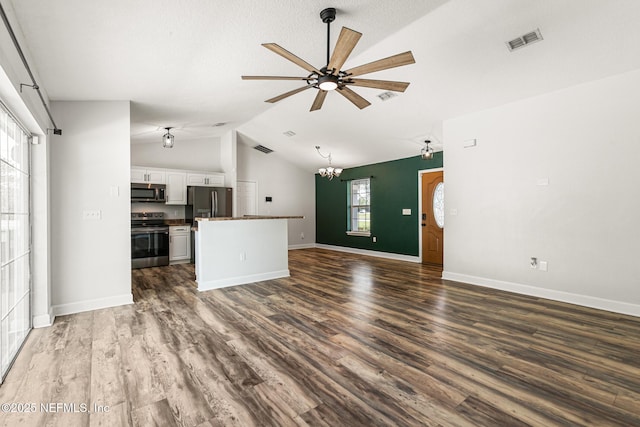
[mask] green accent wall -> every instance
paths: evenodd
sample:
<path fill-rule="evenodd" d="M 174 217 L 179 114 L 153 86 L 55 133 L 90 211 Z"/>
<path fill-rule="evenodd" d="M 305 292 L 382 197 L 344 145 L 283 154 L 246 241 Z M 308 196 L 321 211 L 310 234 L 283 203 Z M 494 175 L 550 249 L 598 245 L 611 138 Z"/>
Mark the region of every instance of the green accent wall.
<path fill-rule="evenodd" d="M 419 256 L 418 227 L 419 223 L 418 194 L 418 171 L 428 169 L 443 167 L 443 152 L 436 152 L 432 160 L 424 160 L 419 156 L 345 169 L 339 178 L 335 178 L 331 181 L 316 174 L 315 182 L 316 192 L 316 243 L 414 256 Z M 371 237 L 355 236 L 347 236 L 347 181 L 371 176 Z M 411 209 L 411 215 L 407 216 L 402 215 L 402 209 Z M 377 237 L 377 242 L 373 243 L 373 236 Z"/>

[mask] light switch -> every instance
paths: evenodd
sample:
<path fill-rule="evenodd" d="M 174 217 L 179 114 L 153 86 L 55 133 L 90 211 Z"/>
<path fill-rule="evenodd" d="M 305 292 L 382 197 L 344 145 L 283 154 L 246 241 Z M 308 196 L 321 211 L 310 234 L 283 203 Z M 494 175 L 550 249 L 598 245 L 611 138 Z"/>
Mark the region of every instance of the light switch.
<path fill-rule="evenodd" d="M 117 186 L 111 186 L 110 189 L 110 196 L 113 197 L 119 197 L 119 187 Z"/>
<path fill-rule="evenodd" d="M 457 216 L 458 212 L 459 211 L 455 208 L 452 208 L 450 211 L 451 216 Z"/>
<path fill-rule="evenodd" d="M 402 209 L 402 215 L 411 215 L 411 209 Z"/>

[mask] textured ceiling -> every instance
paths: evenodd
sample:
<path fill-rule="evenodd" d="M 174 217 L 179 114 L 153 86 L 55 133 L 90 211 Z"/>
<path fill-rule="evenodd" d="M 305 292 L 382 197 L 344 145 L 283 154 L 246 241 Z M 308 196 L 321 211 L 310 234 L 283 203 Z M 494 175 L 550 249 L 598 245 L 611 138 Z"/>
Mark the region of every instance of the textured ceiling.
<path fill-rule="evenodd" d="M 111 0 L 105 3 L 82 0 L 12 0 L 12 6 L 39 81 L 52 100 L 132 100 L 132 143 L 158 142 L 164 126 L 175 126 L 176 142 L 190 138 L 216 138 L 231 129 L 239 129 L 243 143 L 260 143 L 274 149 L 274 153 L 311 170 L 325 163 L 314 150 L 316 144 L 333 153 L 334 164 L 347 167 L 419 154 L 422 139 L 429 138 L 440 144 L 442 120 L 640 67 L 640 55 L 634 43 L 640 39 L 640 2 L 635 0 L 431 0 L 402 1 L 370 0 L 315 1 L 285 0 L 258 1 L 178 0 Z M 383 91 L 366 88 L 354 89 L 373 104 L 361 111 L 336 93 L 329 93 L 321 111 L 308 112 L 315 95 L 313 88 L 272 105 L 262 101 L 302 85 L 292 81 L 241 81 L 240 75 L 307 75 L 304 71 L 259 45 L 266 42 L 275 42 L 317 67 L 325 66 L 326 28 L 318 16 L 324 7 L 337 7 L 338 15 L 332 26 L 332 47 L 342 25 L 364 33 L 344 68 L 348 68 L 412 49 L 416 64 L 371 74 L 364 77 L 412 82 L 406 92 L 383 103 L 377 96 Z M 510 53 L 504 42 L 539 27 L 545 40 Z M 291 138 L 282 134 L 289 130 L 297 134 Z"/>

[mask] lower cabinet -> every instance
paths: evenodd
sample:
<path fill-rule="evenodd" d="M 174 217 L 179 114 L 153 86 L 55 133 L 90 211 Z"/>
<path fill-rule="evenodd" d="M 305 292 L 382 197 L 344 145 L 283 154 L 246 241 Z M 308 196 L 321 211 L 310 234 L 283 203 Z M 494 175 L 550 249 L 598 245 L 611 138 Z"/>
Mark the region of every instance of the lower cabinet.
<path fill-rule="evenodd" d="M 182 260 L 190 261 L 191 256 L 190 231 L 191 226 L 169 226 L 169 262 L 178 261 L 184 261 Z"/>

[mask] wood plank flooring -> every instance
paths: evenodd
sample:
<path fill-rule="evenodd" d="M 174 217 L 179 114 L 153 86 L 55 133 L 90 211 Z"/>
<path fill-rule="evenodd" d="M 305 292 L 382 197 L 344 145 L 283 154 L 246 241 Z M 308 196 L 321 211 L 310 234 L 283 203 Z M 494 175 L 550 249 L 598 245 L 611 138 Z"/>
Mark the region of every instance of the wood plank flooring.
<path fill-rule="evenodd" d="M 36 403 L 35 413 L 1 413 L 0 424 L 6 426 L 415 426 L 640 426 L 640 319 L 566 304 L 440 280 L 440 272 L 423 265 L 313 249 L 290 251 L 290 278 L 198 293 L 191 264 L 133 270 L 134 305 L 58 317 L 52 327 L 33 330 L 0 391 L 0 403 Z M 42 411 L 41 402 L 53 407 L 56 411 Z"/>

